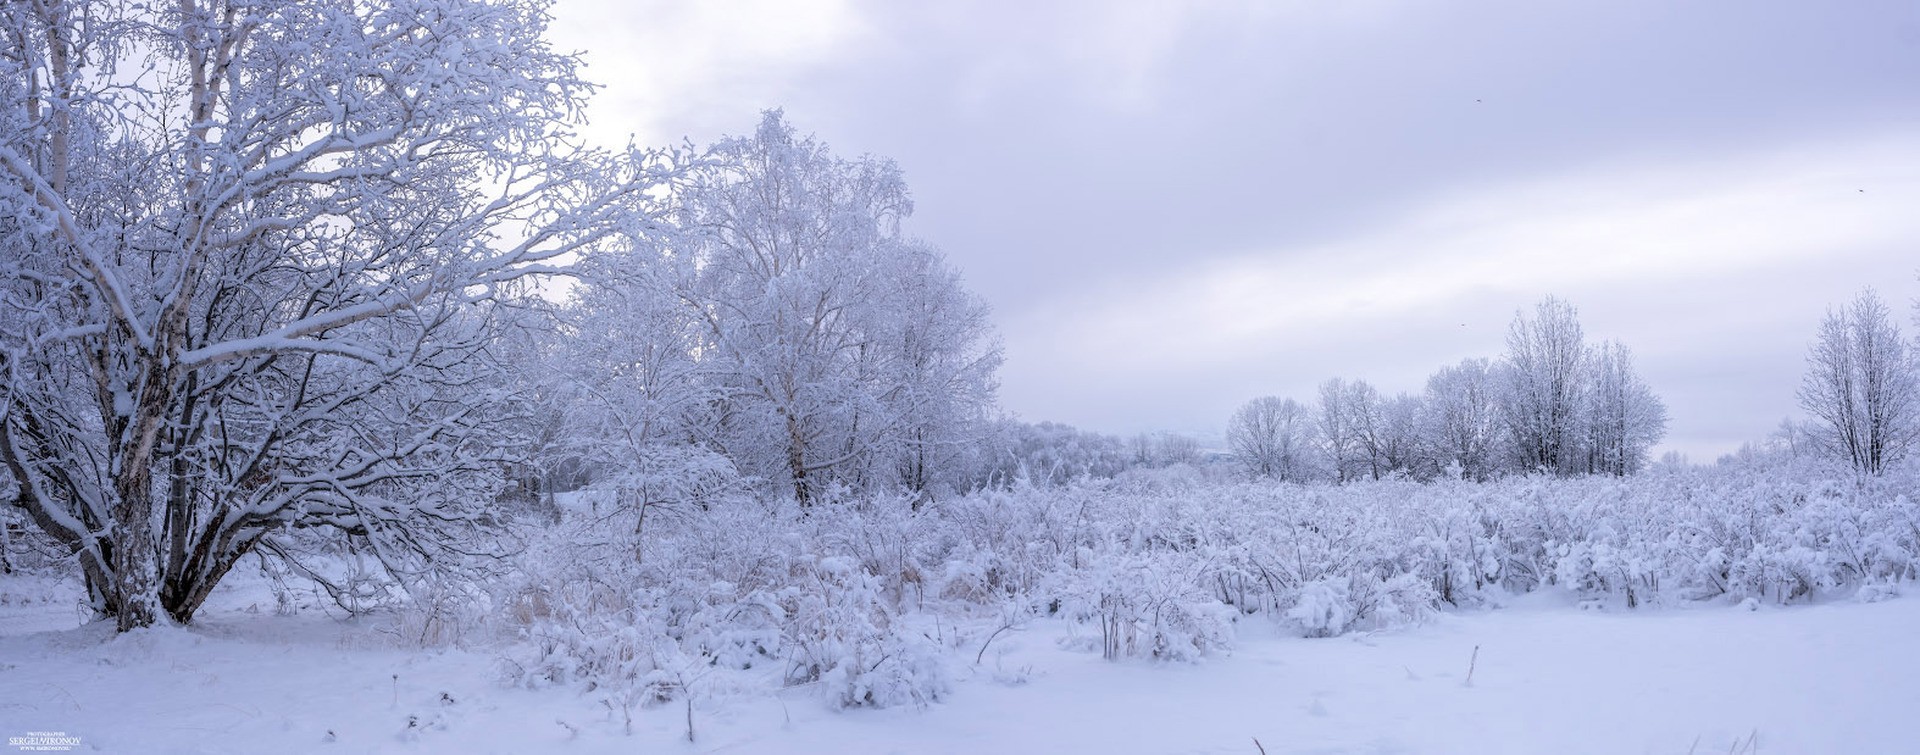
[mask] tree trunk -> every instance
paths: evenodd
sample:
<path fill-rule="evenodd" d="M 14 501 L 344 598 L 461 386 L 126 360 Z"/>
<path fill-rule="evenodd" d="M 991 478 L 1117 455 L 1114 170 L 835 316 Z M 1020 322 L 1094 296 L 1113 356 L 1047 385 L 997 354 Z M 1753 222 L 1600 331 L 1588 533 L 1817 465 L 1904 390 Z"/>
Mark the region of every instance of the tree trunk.
<path fill-rule="evenodd" d="M 807 475 L 805 460 L 806 441 L 802 424 L 793 413 L 787 413 L 786 423 L 789 437 L 788 454 L 788 461 L 793 481 L 793 487 L 796 500 L 803 509 L 812 505 L 812 490 Z"/>
<path fill-rule="evenodd" d="M 120 632 L 152 625 L 159 615 L 160 564 L 151 522 L 152 506 L 150 473 L 145 464 L 122 470 L 116 489 L 119 498 L 114 513 L 117 536 L 113 538 L 115 551 L 112 563 L 112 589 L 108 592 L 110 609 Z"/>

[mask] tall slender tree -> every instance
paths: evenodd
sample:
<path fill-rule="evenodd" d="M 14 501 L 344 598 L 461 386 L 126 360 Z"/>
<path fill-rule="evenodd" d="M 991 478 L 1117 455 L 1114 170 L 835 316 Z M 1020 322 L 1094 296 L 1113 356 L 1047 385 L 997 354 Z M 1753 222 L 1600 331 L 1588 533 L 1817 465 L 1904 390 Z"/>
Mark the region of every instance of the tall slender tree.
<path fill-rule="evenodd" d="M 1651 449 L 1664 434 L 1667 419 L 1665 406 L 1633 369 L 1631 352 L 1617 341 L 1607 341 L 1589 355 L 1589 381 L 1583 425 L 1586 437 L 1583 446 L 1587 458 L 1586 473 L 1622 476 L 1638 472 L 1649 462 Z"/>
<path fill-rule="evenodd" d="M 1862 472 L 1879 475 L 1889 465 L 1906 457 L 1920 438 L 1920 367 L 1889 311 L 1872 289 L 1863 290 L 1850 304 L 1827 312 L 1808 357 L 1808 367 L 1797 396 L 1803 409 L 1815 417 L 1813 441 L 1829 455 L 1845 461 Z"/>
<path fill-rule="evenodd" d="M 1580 420 L 1586 389 L 1586 345 L 1575 307 L 1563 300 L 1550 296 L 1536 305 L 1532 318 L 1517 313 L 1507 336 L 1508 352 L 1501 365 L 1504 387 L 1505 419 L 1516 466 L 1523 470 L 1570 474 L 1581 471 Z"/>

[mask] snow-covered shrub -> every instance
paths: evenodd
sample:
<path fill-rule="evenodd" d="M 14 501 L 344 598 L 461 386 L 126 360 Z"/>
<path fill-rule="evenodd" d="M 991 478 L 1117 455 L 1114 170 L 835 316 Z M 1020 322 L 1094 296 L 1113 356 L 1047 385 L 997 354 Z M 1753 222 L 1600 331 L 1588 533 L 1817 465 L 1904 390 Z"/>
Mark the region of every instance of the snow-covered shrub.
<path fill-rule="evenodd" d="M 1285 617 L 1297 625 L 1307 637 L 1331 637 L 1344 633 L 1354 621 L 1356 612 L 1349 592 L 1349 580 L 1338 578 L 1323 578 L 1302 586 L 1292 608 L 1287 609 Z"/>
<path fill-rule="evenodd" d="M 881 580 L 851 558 L 838 556 L 821 558 L 807 569 L 802 579 L 780 591 L 779 602 L 785 613 L 781 635 L 786 649 L 786 685 L 817 683 L 826 691 L 830 703 L 838 707 L 888 707 L 907 703 L 922 704 L 939 700 L 950 686 L 937 646 L 895 628 L 897 618 L 882 594 Z"/>
<path fill-rule="evenodd" d="M 1403 573 L 1382 577 L 1370 574 L 1355 575 L 1351 580 L 1349 594 L 1354 602 L 1357 627 L 1372 629 L 1386 628 L 1420 622 L 1432 614 L 1438 598 L 1429 582 L 1412 573 Z"/>
<path fill-rule="evenodd" d="M 1030 593 L 1072 553 L 1077 543 L 1079 514 L 1086 502 L 1078 491 L 1023 486 L 1008 490 L 995 490 L 937 502 L 922 511 L 938 523 L 930 529 L 937 545 L 928 555 L 946 566 L 938 570 L 941 585 L 932 593 L 947 598 L 987 604 L 997 602 L 999 596 Z"/>
<path fill-rule="evenodd" d="M 10 506 L 0 509 L 0 574 L 10 575 L 21 572 L 32 574 L 64 574 L 68 565 L 63 557 L 66 551 L 59 542 L 47 535 L 31 522 L 23 510 Z M 7 489 L 13 482 L 8 480 L 0 484 L 0 500 L 15 500 L 15 491 Z"/>
<path fill-rule="evenodd" d="M 1109 660 L 1140 656 L 1169 661 L 1193 661 L 1231 648 L 1233 641 L 1232 608 L 1218 602 L 1198 583 L 1199 566 L 1189 554 L 1085 549 L 1077 559 L 1082 565 L 1062 576 L 1055 597 L 1074 619 L 1096 624 L 1100 634 L 1102 655 Z"/>
<path fill-rule="evenodd" d="M 513 577 L 496 584 L 492 601 L 505 628 L 519 636 L 523 644 L 503 663 L 508 682 L 531 687 L 566 685 L 598 692 L 609 690 L 615 693 L 651 683 L 655 674 L 677 662 L 678 648 L 666 629 L 667 597 L 647 590 L 633 533 L 637 512 L 595 509 L 585 517 L 576 512 L 557 526 L 537 532 L 518 558 L 519 568 Z"/>
<path fill-rule="evenodd" d="M 546 533 L 523 554 L 523 577 L 502 589 L 503 614 L 525 641 L 507 664 L 509 680 L 531 685 L 569 684 L 606 695 L 612 707 L 648 704 L 690 693 L 690 683 L 713 684 L 709 674 L 730 674 L 734 684 L 809 685 L 836 708 L 933 702 L 945 694 L 949 683 L 940 645 L 904 628 L 906 608 L 922 602 L 921 554 L 933 539 L 902 501 L 828 502 L 803 510 L 788 503 L 738 503 L 651 520 L 642 532 L 636 525 L 643 512 L 631 507 L 594 510 Z"/>
<path fill-rule="evenodd" d="M 425 579 L 408 591 L 407 600 L 393 610 L 385 631 L 396 641 L 407 647 L 440 647 L 465 643 L 472 632 L 485 632 L 491 625 L 481 619 L 491 613 L 491 596 L 478 585 L 465 581 L 442 577 Z"/>
<path fill-rule="evenodd" d="M 1411 560 L 1401 565 L 1428 578 L 1437 601 L 1456 606 L 1484 605 L 1488 600 L 1488 591 L 1503 587 L 1507 577 L 1508 561 L 1501 557 L 1506 545 L 1502 523 L 1496 512 L 1487 507 L 1484 493 L 1474 484 L 1461 482 L 1456 478 L 1424 486 L 1415 505 L 1427 508 L 1426 515 L 1418 518 L 1407 556 Z"/>
<path fill-rule="evenodd" d="M 1901 587 L 1898 583 L 1890 582 L 1871 582 L 1861 586 L 1855 594 L 1855 600 L 1865 603 L 1873 603 L 1900 597 L 1902 593 Z"/>
<path fill-rule="evenodd" d="M 1407 572 L 1382 579 L 1370 573 L 1357 573 L 1348 576 L 1323 578 L 1304 585 L 1298 592 L 1293 605 L 1284 612 L 1284 617 L 1307 637 L 1333 637 L 1354 629 L 1377 629 L 1415 623 L 1431 614 L 1436 597 L 1431 586 L 1417 575 Z"/>
<path fill-rule="evenodd" d="M 875 499 L 863 498 L 815 504 L 801 521 L 802 534 L 816 552 L 837 554 L 854 560 L 861 571 L 875 578 L 891 603 L 920 602 L 924 596 L 927 577 L 921 566 L 923 551 L 940 545 L 940 538 L 926 526 L 934 519 L 914 511 L 910 501 L 890 496 Z"/>

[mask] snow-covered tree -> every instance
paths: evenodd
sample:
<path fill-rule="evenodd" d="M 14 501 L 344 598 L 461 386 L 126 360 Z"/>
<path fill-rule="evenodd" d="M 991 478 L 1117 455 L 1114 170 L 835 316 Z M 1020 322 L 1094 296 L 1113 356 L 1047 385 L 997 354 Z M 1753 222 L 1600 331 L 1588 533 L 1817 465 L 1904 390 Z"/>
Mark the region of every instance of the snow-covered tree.
<path fill-rule="evenodd" d="M 1047 421 L 1030 423 L 1007 419 L 994 423 L 986 440 L 987 459 L 976 474 L 976 485 L 982 487 L 1007 487 L 1022 482 L 1035 485 L 1062 485 L 1082 478 L 1111 478 L 1133 465 L 1131 452 L 1121 437 L 1078 429 L 1069 425 Z"/>
<path fill-rule="evenodd" d="M 1852 303 L 1827 313 L 1808 358 L 1808 368 L 1797 396 L 1803 409 L 1815 417 L 1813 440 L 1831 456 L 1845 461 L 1864 473 L 1877 474 L 1909 453 L 1920 436 L 1920 367 L 1886 306 L 1871 289 L 1862 291 Z"/>
<path fill-rule="evenodd" d="M 1571 474 L 1580 470 L 1580 422 L 1586 388 L 1586 347 L 1575 307 L 1563 300 L 1549 296 L 1537 305 L 1531 320 L 1523 313 L 1516 314 L 1507 338 L 1508 352 L 1500 367 L 1504 377 L 1503 412 L 1516 465 L 1523 470 Z"/>
<path fill-rule="evenodd" d="M 558 383 L 566 429 L 558 462 L 583 464 L 594 484 L 612 494 L 611 506 L 633 515 L 636 526 L 643 525 L 653 510 L 705 506 L 740 482 L 732 461 L 716 452 L 720 387 L 712 381 L 713 369 L 700 358 L 708 346 L 699 310 L 681 299 L 692 268 L 684 258 L 664 253 L 645 233 L 626 236 L 618 249 L 593 254 L 578 267 L 580 284 L 561 316 L 563 324 L 547 379 Z"/>
<path fill-rule="evenodd" d="M 963 484 L 968 477 L 964 461 L 986 432 L 1000 356 L 983 303 L 969 292 L 937 251 L 902 234 L 900 224 L 913 208 L 903 178 L 893 163 L 877 159 L 841 160 L 815 139 L 797 134 L 778 111 L 771 111 L 752 136 L 724 140 L 672 199 L 676 209 L 671 223 L 632 228 L 620 251 L 592 262 L 574 313 L 590 353 L 576 363 L 589 378 L 582 381 L 586 419 L 601 426 L 586 435 L 606 438 L 630 455 L 660 444 L 693 444 L 726 457 L 740 472 L 789 492 L 804 505 L 835 486 L 862 489 L 897 486 L 918 490 Z"/>
<path fill-rule="evenodd" d="M 757 477 L 783 481 L 798 501 L 809 502 L 835 482 L 855 481 L 866 471 L 861 464 L 879 450 L 874 444 L 900 420 L 877 401 L 877 354 L 861 308 L 873 299 L 871 272 L 881 269 L 883 255 L 900 244 L 899 223 L 912 209 L 904 181 L 893 165 L 879 161 L 848 162 L 835 158 L 819 142 L 797 135 L 778 113 L 769 112 L 753 137 L 727 140 L 712 150 L 725 167 L 700 182 L 686 195 L 686 249 L 694 256 L 695 278 L 682 295 L 703 320 L 726 404 L 719 432 L 723 450 Z"/>
<path fill-rule="evenodd" d="M 0 456 L 18 489 L 15 503 L 75 554 L 97 608 L 127 630 L 167 617 L 185 622 L 238 559 L 261 548 L 284 555 L 275 538 L 292 528 L 338 532 L 400 572 L 459 563 L 498 479 L 502 444 L 490 406 L 514 390 L 493 368 L 494 305 L 513 296 L 516 281 L 598 241 L 645 206 L 651 171 L 641 159 L 578 149 L 567 135 L 589 88 L 576 77 L 577 61 L 544 43 L 545 5 L 535 1 L 212 2 L 109 3 L 19 2 L 0 6 L 9 53 L 0 57 L 0 432 Z"/>
<path fill-rule="evenodd" d="M 1268 396 L 1254 399 L 1239 409 L 1228 422 L 1227 439 L 1230 449 L 1250 475 L 1297 483 L 1306 479 L 1310 468 L 1307 457 L 1311 454 L 1310 430 L 1311 422 L 1307 409 L 1294 400 Z"/>
<path fill-rule="evenodd" d="M 1198 464 L 1203 460 L 1199 441 L 1192 436 L 1173 432 L 1161 432 L 1151 435 L 1152 451 L 1150 455 L 1149 465 L 1157 467 Z"/>
<path fill-rule="evenodd" d="M 1522 472 L 1544 471 L 1562 475 L 1605 473 L 1624 476 L 1644 467 L 1651 449 L 1665 433 L 1666 408 L 1633 369 L 1630 351 L 1616 341 L 1596 347 L 1587 347 L 1574 306 L 1551 296 L 1537 305 L 1532 319 L 1518 313 L 1508 335 L 1508 353 L 1497 369 L 1501 375 L 1500 414 L 1506 423 L 1508 451 L 1515 469 Z"/>
<path fill-rule="evenodd" d="M 1432 471 L 1428 452 L 1422 437 L 1420 421 L 1423 408 L 1421 400 L 1413 395 L 1403 393 L 1376 402 L 1365 435 L 1371 468 L 1376 479 L 1389 474 L 1409 474 L 1422 479 L 1430 478 Z"/>
<path fill-rule="evenodd" d="M 875 460 L 894 469 L 876 471 L 883 476 L 887 473 L 909 490 L 924 492 L 965 488 L 970 460 L 987 433 L 998 384 L 996 374 L 1003 358 L 984 302 L 964 287 L 961 277 L 933 248 L 907 243 L 878 274 L 882 277 L 878 300 L 873 300 L 875 350 L 888 356 L 880 362 L 885 372 L 877 377 L 884 386 L 881 402 L 897 417 L 887 455 Z"/>
<path fill-rule="evenodd" d="M 1588 388 L 1582 426 L 1585 432 L 1586 473 L 1622 476 L 1638 472 L 1647 465 L 1652 448 L 1664 434 L 1666 423 L 1665 406 L 1633 369 L 1630 350 L 1616 341 L 1609 341 L 1592 351 L 1588 359 Z"/>
<path fill-rule="evenodd" d="M 1379 398 L 1377 390 L 1365 381 L 1334 378 L 1320 385 L 1315 427 L 1322 454 L 1336 481 L 1343 482 L 1379 476 L 1373 432 L 1376 428 Z"/>
<path fill-rule="evenodd" d="M 1487 359 L 1466 359 L 1455 365 L 1444 367 L 1429 378 L 1426 389 L 1422 420 L 1424 441 L 1437 468 L 1454 468 L 1466 479 L 1485 481 L 1498 473 L 1504 460 L 1501 446 L 1505 430 L 1501 414 L 1500 391 L 1495 370 Z"/>

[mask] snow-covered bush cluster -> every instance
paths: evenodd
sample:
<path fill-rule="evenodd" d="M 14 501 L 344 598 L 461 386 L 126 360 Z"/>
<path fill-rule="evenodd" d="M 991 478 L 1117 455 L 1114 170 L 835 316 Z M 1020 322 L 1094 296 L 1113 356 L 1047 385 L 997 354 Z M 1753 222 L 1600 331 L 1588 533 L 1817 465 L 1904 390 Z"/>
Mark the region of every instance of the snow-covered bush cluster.
<path fill-rule="evenodd" d="M 1920 476 L 1900 473 L 1874 478 L 1800 470 L 1727 467 L 1664 469 L 1636 477 L 1534 478 L 1426 483 L 1392 480 L 1335 486 L 1216 481 L 1178 472 L 1142 473 L 1072 485 L 989 491 L 914 505 L 905 499 L 850 498 L 802 507 L 744 497 L 648 519 L 642 532 L 633 514 L 576 506 L 524 556 L 525 570 L 496 597 L 506 621 L 528 640 L 509 674 L 525 685 L 576 684 L 618 701 L 658 702 L 740 684 L 815 687 L 835 707 L 887 706 L 935 701 L 948 689 L 951 659 L 972 655 L 1006 614 L 1074 621 L 1086 650 L 1114 658 L 1190 661 L 1232 649 L 1236 622 L 1265 621 L 1310 638 L 1407 625 L 1442 609 L 1495 605 L 1511 595 L 1556 588 L 1605 606 L 1632 608 L 1707 600 L 1787 603 L 1827 596 L 1883 600 L 1920 575 Z"/>
<path fill-rule="evenodd" d="M 1242 483 L 1168 487 L 1112 485 L 1087 498 L 1106 508 L 1089 520 L 1127 523 L 1124 538 L 1079 534 L 1084 542 L 1120 544 L 1133 552 L 1193 554 L 1197 584 L 1209 588 L 1217 601 L 1289 623 L 1311 636 L 1404 623 L 1442 606 L 1473 606 L 1549 586 L 1631 607 L 1649 603 L 1748 597 L 1782 603 L 1920 577 L 1920 507 L 1913 504 L 1914 477 L 1724 467 L 1662 470 L 1631 478 L 1513 478 L 1482 483 L 1381 481 L 1338 486 L 1303 486 Z"/>
<path fill-rule="evenodd" d="M 1231 608 L 1212 598 L 1201 585 L 1202 558 L 1193 551 L 1082 547 L 1050 591 L 1050 605 L 1061 605 L 1071 618 L 1097 626 L 1100 651 L 1107 660 L 1140 655 L 1165 660 L 1192 660 L 1232 645 Z"/>
<path fill-rule="evenodd" d="M 925 550 L 938 546 L 924 529 L 932 520 L 915 518 L 904 501 L 820 504 L 803 512 L 792 504 L 766 506 L 742 500 L 730 506 L 656 517 L 636 534 L 637 517 L 626 513 L 573 512 L 562 526 L 545 534 L 523 557 L 524 573 L 502 587 L 505 620 L 529 639 L 525 652 L 508 662 L 510 679 L 527 685 L 579 684 L 619 700 L 665 701 L 698 691 L 703 684 L 724 687 L 742 678 L 787 686 L 818 686 L 836 707 L 918 705 L 939 699 L 949 686 L 940 641 L 916 631 L 912 614 L 946 591 L 945 582 L 971 580 L 967 568 L 951 569 L 952 577 L 922 574 L 919 566 L 939 562 Z M 717 671 L 729 679 L 709 679 Z"/>

